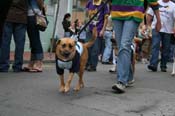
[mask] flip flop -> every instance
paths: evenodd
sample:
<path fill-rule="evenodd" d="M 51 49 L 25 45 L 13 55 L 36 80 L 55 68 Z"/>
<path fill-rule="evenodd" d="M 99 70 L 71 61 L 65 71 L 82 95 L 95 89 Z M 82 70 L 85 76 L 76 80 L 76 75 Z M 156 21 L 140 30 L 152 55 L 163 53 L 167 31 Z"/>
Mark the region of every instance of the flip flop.
<path fill-rule="evenodd" d="M 31 69 L 27 72 L 42 72 L 42 69 L 36 68 L 32 68 L 34 69 Z"/>

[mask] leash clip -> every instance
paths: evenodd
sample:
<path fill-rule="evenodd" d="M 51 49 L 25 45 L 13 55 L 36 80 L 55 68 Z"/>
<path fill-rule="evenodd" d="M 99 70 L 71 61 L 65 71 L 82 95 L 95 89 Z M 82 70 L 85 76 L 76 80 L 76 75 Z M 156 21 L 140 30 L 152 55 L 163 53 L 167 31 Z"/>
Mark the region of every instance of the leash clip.
<path fill-rule="evenodd" d="M 73 34 L 70 38 L 75 39 L 73 40 L 78 41 L 78 35 Z"/>

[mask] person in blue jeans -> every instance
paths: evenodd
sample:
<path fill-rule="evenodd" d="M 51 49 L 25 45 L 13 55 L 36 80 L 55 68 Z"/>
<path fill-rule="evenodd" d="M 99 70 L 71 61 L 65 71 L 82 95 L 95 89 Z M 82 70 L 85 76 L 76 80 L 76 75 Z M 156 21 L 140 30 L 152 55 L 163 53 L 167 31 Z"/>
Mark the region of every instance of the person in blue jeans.
<path fill-rule="evenodd" d="M 27 31 L 30 42 L 31 54 L 30 62 L 29 63 L 27 67 L 24 67 L 25 72 L 26 71 L 33 72 L 42 72 L 42 65 L 43 65 L 42 61 L 44 57 L 43 49 L 42 44 L 40 38 L 40 32 L 36 25 L 36 21 L 35 14 L 42 15 L 43 15 L 43 10 L 45 13 L 45 8 L 44 1 L 42 0 L 28 0 L 28 18 Z"/>
<path fill-rule="evenodd" d="M 132 51 L 131 44 L 132 46 L 134 36 L 135 36 L 138 29 L 139 24 L 143 21 L 144 17 L 144 1 L 136 0 L 112 0 L 112 3 L 111 14 L 114 25 L 115 35 L 117 43 L 118 50 L 117 69 L 117 83 L 113 84 L 112 87 L 113 90 L 118 93 L 122 93 L 125 92 L 126 87 L 131 84 L 132 81 L 133 83 L 133 74 L 131 58 L 132 58 Z M 156 28 L 157 31 L 159 31 L 161 27 L 160 18 L 158 8 L 159 4 L 158 6 L 157 0 L 147 0 L 149 5 L 151 6 L 154 11 L 155 15 L 157 19 Z"/>
<path fill-rule="evenodd" d="M 109 61 L 112 53 L 112 44 L 111 40 L 113 37 L 113 33 L 114 35 L 113 30 L 113 26 L 111 18 L 111 16 L 109 16 L 108 19 L 108 23 L 106 27 L 106 29 L 104 33 L 105 45 L 105 47 L 102 58 L 102 64 L 111 64 L 113 63 Z"/>
<path fill-rule="evenodd" d="M 107 23 L 107 19 L 109 15 L 109 9 L 107 4 L 98 14 L 93 20 L 90 24 L 89 26 L 89 30 L 87 30 L 88 32 L 87 37 L 88 39 L 92 38 L 92 31 L 94 27 L 97 27 L 98 36 L 95 41 L 93 45 L 90 47 L 88 51 L 89 55 L 87 64 L 86 69 L 89 71 L 96 71 L 97 66 L 98 62 L 98 58 L 99 54 L 101 54 L 103 50 L 103 46 L 104 40 L 103 38 L 104 32 L 106 28 Z M 89 20 L 91 18 L 92 18 L 97 11 L 98 10 L 104 5 L 104 2 L 101 0 L 89 0 L 87 3 L 86 8 Z"/>
<path fill-rule="evenodd" d="M 160 6 L 159 6 L 161 22 L 162 27 L 159 33 L 155 29 L 156 18 L 155 20 L 154 15 L 153 10 L 149 8 L 147 12 L 148 16 L 147 15 L 148 24 L 151 25 L 152 29 L 152 40 L 151 53 L 150 64 L 148 65 L 148 69 L 156 73 L 159 62 L 159 57 L 160 45 L 161 43 L 161 53 L 160 68 L 162 72 L 166 72 L 167 70 L 167 65 L 169 53 L 170 43 L 171 35 L 174 34 L 175 34 L 175 22 L 174 24 L 175 18 L 175 3 L 169 0 L 160 0 L 158 1 Z"/>
<path fill-rule="evenodd" d="M 2 41 L 0 52 L 0 72 L 8 72 L 10 65 L 9 58 L 10 60 L 10 45 L 12 36 L 12 34 L 14 39 L 15 45 L 15 55 L 14 62 L 12 67 L 14 72 L 20 72 L 22 71 L 23 59 L 24 48 L 25 40 L 25 36 L 27 25 L 26 27 L 27 21 L 27 1 L 25 0 L 20 0 L 17 2 L 13 1 L 13 2 L 10 8 L 6 18 L 3 30 Z"/>

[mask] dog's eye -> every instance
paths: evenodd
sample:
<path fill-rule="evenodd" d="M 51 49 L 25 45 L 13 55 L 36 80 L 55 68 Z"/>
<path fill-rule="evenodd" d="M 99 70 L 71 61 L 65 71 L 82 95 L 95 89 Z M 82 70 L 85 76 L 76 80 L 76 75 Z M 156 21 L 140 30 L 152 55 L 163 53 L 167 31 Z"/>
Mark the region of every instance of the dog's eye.
<path fill-rule="evenodd" d="M 65 48 L 66 46 L 66 44 L 64 44 L 63 43 L 62 48 Z"/>
<path fill-rule="evenodd" d="M 70 44 L 69 47 L 71 49 L 74 47 Z"/>

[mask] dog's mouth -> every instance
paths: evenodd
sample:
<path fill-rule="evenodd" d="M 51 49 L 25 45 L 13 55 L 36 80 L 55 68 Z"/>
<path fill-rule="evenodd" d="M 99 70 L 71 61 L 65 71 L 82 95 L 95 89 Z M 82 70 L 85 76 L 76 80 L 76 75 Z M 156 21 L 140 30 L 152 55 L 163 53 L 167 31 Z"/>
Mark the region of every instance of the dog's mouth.
<path fill-rule="evenodd" d="M 65 52 L 61 52 L 61 55 L 65 58 L 70 58 L 68 57 L 72 54 L 70 52 L 66 51 Z"/>

